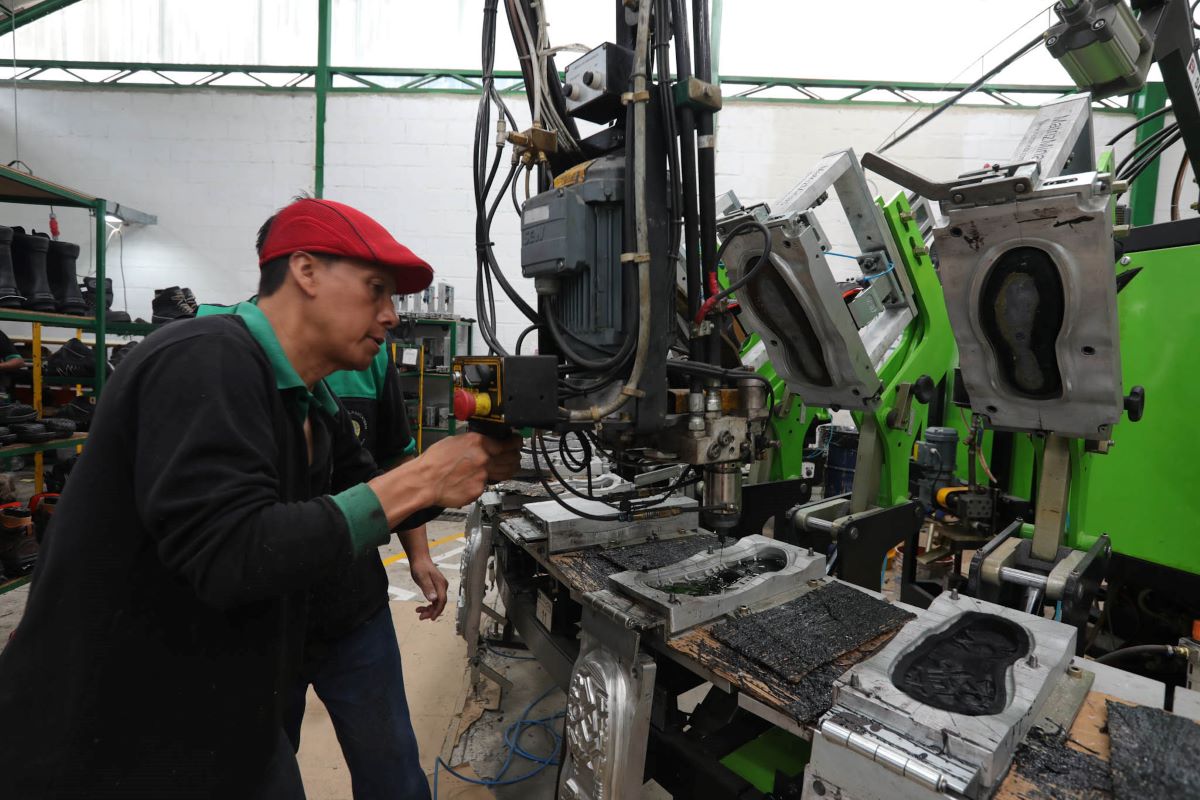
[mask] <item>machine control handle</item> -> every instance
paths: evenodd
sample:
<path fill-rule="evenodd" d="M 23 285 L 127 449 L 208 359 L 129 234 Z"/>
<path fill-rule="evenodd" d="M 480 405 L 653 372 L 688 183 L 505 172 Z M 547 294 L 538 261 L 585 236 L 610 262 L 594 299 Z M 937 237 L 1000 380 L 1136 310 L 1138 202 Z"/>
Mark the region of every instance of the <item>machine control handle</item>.
<path fill-rule="evenodd" d="M 1123 402 L 1124 408 L 1128 416 L 1129 421 L 1134 422 L 1140 421 L 1143 417 L 1145 404 L 1145 391 L 1144 387 L 1139 385 L 1133 387 L 1129 395 L 1125 397 Z"/>
<path fill-rule="evenodd" d="M 915 382 L 913 386 L 913 393 L 916 399 L 923 404 L 927 404 L 934 398 L 936 390 L 936 386 L 930 375 L 921 375 Z"/>

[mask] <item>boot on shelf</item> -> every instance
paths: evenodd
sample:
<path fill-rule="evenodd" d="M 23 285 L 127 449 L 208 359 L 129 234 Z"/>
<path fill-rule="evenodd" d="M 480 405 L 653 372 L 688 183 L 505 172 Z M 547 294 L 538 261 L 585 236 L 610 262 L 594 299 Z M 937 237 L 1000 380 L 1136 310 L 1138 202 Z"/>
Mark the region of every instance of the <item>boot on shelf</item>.
<path fill-rule="evenodd" d="M 48 235 L 36 233 L 28 234 L 20 227 L 14 227 L 11 250 L 15 276 L 20 293 L 26 298 L 24 308 L 36 311 L 52 312 L 56 310 L 56 303 L 54 295 L 50 289 L 47 273 L 47 257 L 50 241 Z"/>
<path fill-rule="evenodd" d="M 196 312 L 189 302 L 181 287 L 176 286 L 156 290 L 152 305 L 152 323 L 161 324 L 176 320 L 194 317 Z"/>
<path fill-rule="evenodd" d="M 47 259 L 47 268 L 49 283 L 56 302 L 57 310 L 61 313 L 79 316 L 86 315 L 87 306 L 81 294 L 76 271 L 76 265 L 80 250 L 79 244 L 59 241 L 50 241 Z"/>
<path fill-rule="evenodd" d="M 6 226 L 0 226 L 0 308 L 21 308 L 26 298 L 19 292 L 14 271 L 12 252 L 11 248 L 14 234 L 13 229 Z"/>
<path fill-rule="evenodd" d="M 36 564 L 39 549 L 35 536 L 31 512 L 26 508 L 11 508 L 0 509 L 0 563 L 7 578 L 14 579 L 29 574 Z"/>
<path fill-rule="evenodd" d="M 113 296 L 112 279 L 105 278 L 105 306 L 107 313 L 107 322 L 126 323 L 132 321 L 127 311 L 117 310 L 112 310 Z M 87 307 L 87 315 L 95 317 L 96 313 L 96 303 L 98 292 L 98 282 L 94 276 L 88 276 L 83 279 L 83 297 Z"/>

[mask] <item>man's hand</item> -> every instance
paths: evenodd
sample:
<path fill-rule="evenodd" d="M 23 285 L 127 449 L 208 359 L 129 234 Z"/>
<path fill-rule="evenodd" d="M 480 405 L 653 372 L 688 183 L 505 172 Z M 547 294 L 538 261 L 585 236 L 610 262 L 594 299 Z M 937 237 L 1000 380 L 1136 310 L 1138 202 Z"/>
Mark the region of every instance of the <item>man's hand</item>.
<path fill-rule="evenodd" d="M 410 574 L 414 581 L 423 593 L 430 604 L 416 608 L 420 620 L 435 620 L 442 614 L 447 602 L 448 581 L 427 554 L 415 559 L 410 558 Z"/>
<path fill-rule="evenodd" d="M 423 454 L 368 482 L 368 486 L 375 492 L 386 515 L 388 527 L 394 527 L 417 511 L 432 506 L 458 508 L 473 502 L 485 491 L 487 480 L 504 480 L 510 478 L 520 466 L 521 437 L 513 436 L 505 440 L 497 440 L 478 433 L 467 433 L 446 438 L 431 446 Z"/>
<path fill-rule="evenodd" d="M 437 497 L 434 505 L 450 508 L 457 508 L 475 501 L 484 491 L 488 480 L 504 480 L 510 478 L 519 468 L 522 439 L 517 435 L 501 441 L 475 432 L 446 438 L 429 447 L 413 464 L 429 469 Z"/>

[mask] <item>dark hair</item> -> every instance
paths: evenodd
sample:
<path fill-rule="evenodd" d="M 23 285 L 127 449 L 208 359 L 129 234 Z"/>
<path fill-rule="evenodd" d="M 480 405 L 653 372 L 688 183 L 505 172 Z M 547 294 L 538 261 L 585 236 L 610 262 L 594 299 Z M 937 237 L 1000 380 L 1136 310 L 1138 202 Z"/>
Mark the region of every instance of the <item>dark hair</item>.
<path fill-rule="evenodd" d="M 258 297 L 268 297 L 275 293 L 283 284 L 287 273 L 291 254 L 275 258 L 260 267 L 260 279 L 257 293 Z M 256 238 L 256 251 L 260 256 L 278 212 L 267 219 L 259 228 Z M 312 197 L 306 192 L 301 192 L 292 198 L 292 203 Z"/>

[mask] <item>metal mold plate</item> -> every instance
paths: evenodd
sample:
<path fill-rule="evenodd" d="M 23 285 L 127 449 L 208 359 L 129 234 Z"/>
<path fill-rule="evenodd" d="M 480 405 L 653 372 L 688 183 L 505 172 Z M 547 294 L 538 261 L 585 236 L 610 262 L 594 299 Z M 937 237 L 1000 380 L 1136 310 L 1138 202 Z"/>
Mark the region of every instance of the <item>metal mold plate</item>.
<path fill-rule="evenodd" d="M 824 577 L 826 561 L 824 555 L 809 555 L 807 551 L 757 534 L 743 538 L 729 547 L 712 552 L 699 553 L 676 564 L 644 572 L 628 571 L 609 576 L 610 585 L 615 589 L 635 598 L 663 615 L 670 634 L 707 622 L 737 610 L 740 606 L 750 606 L 772 598 L 782 601 L 795 597 L 808 589 L 807 582 Z M 756 558 L 781 558 L 784 563 L 779 570 L 743 578 L 720 593 L 700 596 L 686 595 L 666 591 L 661 587 L 701 580 L 740 562 Z"/>
<path fill-rule="evenodd" d="M 1092 173 L 1042 182 L 1028 198 L 1002 205 L 957 209 L 938 220 L 935 235 L 948 314 L 959 348 L 962 373 L 974 410 L 988 417 L 992 427 L 1003 429 L 1053 431 L 1062 435 L 1093 439 L 1104 438 L 1121 415 L 1123 397 L 1113 260 L 1112 227 L 1106 177 Z M 1007 251 L 1018 247 L 1039 249 L 1051 257 L 1062 284 L 1065 303 L 1063 322 L 1054 347 L 1062 384 L 1061 396 L 1036 400 L 1016 390 L 1003 378 L 997 354 L 986 335 L 981 315 L 982 293 L 993 267 Z"/>
<path fill-rule="evenodd" d="M 977 772 L 979 784 L 989 790 L 1003 777 L 1017 745 L 1043 714 L 1043 707 L 1070 663 L 1075 649 L 1076 630 L 1072 627 L 971 598 L 942 594 L 915 620 L 907 624 L 889 644 L 871 658 L 850 669 L 835 685 L 835 707 L 830 715 L 859 717 L 878 724 L 928 752 L 931 766 L 941 759 L 948 763 L 965 764 Z M 933 708 L 916 700 L 896 687 L 892 676 L 900 661 L 929 637 L 947 630 L 969 611 L 1002 617 L 1022 627 L 1030 640 L 1029 656 L 1014 663 L 1006 672 L 1008 703 L 998 714 L 971 716 Z"/>
<path fill-rule="evenodd" d="M 671 497 L 653 508 L 677 511 L 674 515 L 635 521 L 607 520 L 591 520 L 576 515 L 553 500 L 528 504 L 523 509 L 526 520 L 548 540 L 548 552 L 552 554 L 593 546 L 601 546 L 638 541 L 696 528 L 700 523 L 695 499 L 684 497 Z M 596 515 L 611 515 L 615 513 L 612 507 L 597 501 L 584 500 L 572 497 L 569 501 L 570 505 L 585 513 Z"/>

